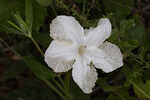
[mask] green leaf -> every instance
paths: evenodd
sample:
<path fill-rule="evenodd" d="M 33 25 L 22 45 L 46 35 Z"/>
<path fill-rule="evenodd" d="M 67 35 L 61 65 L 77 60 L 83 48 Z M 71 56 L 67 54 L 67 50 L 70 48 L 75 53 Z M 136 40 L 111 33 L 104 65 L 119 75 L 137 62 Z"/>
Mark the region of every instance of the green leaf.
<path fill-rule="evenodd" d="M 8 26 L 8 20 L 12 20 L 12 16 L 18 11 L 20 12 L 24 12 L 24 0 L 0 0 L 0 25 L 1 23 L 0 28 L 0 32 L 5 32 L 5 29 L 3 29 L 3 26 Z"/>
<path fill-rule="evenodd" d="M 21 16 L 20 13 L 21 12 L 18 12 L 14 15 L 18 25 L 21 29 L 23 33 L 27 33 L 29 34 L 30 32 L 30 35 L 33 29 L 34 32 L 32 33 L 37 34 L 38 34 L 40 29 L 42 25 L 44 25 L 45 18 L 47 14 L 47 10 L 46 8 L 39 5 L 34 1 L 28 0 L 26 0 L 25 5 L 25 21 L 24 18 L 23 20 L 24 16 Z M 24 13 L 22 14 L 24 15 Z M 35 27 L 32 27 L 33 26 Z"/>
<path fill-rule="evenodd" d="M 150 80 L 147 80 L 146 83 L 144 83 L 140 80 L 135 81 L 134 79 L 134 81 L 130 81 L 134 88 L 134 91 L 138 97 L 138 98 L 143 99 L 150 99 Z"/>
<path fill-rule="evenodd" d="M 145 34 L 145 29 L 143 24 L 138 20 L 140 20 L 139 18 L 135 18 L 135 19 L 122 20 L 121 19 L 120 24 L 117 29 L 117 26 L 116 29 L 113 29 L 111 38 L 109 39 L 111 40 L 116 44 L 118 44 L 121 49 L 124 53 L 129 54 L 133 50 L 138 47 L 144 45 L 144 40 L 146 39 L 144 39 L 146 32 Z"/>
<path fill-rule="evenodd" d="M 33 24 L 34 28 L 33 26 L 34 35 L 35 34 L 39 33 L 40 27 L 44 25 L 45 19 L 45 18 L 47 15 L 47 9 L 46 8 L 41 6 L 36 3 L 34 5 L 33 3 L 34 9 L 33 8 L 34 14 L 34 19 Z"/>
<path fill-rule="evenodd" d="M 114 13 L 115 16 L 118 21 L 121 21 L 117 19 L 122 19 L 127 17 L 130 13 L 132 9 L 134 4 L 134 0 L 102 0 L 103 4 L 104 4 L 105 10 L 111 13 Z"/>
<path fill-rule="evenodd" d="M 27 25 L 20 15 L 18 13 L 14 15 L 15 18 L 20 27 L 24 33 L 27 33 L 29 29 Z"/>
<path fill-rule="evenodd" d="M 124 88 L 121 89 L 114 94 L 116 94 L 118 99 L 115 100 L 135 100 L 135 98 L 134 97 L 129 95 L 128 89 Z"/>
<path fill-rule="evenodd" d="M 108 96 L 106 100 L 116 100 L 117 99 L 115 95 L 112 94 Z"/>
<path fill-rule="evenodd" d="M 32 27 L 33 17 L 33 13 L 32 9 L 33 11 L 32 4 L 32 0 L 25 0 L 25 12 L 26 22 L 29 28 L 30 32 L 32 32 Z"/>
<path fill-rule="evenodd" d="M 47 48 L 50 43 L 51 40 L 49 36 L 49 32 L 40 32 L 40 34 L 36 35 L 34 35 L 34 37 L 38 42 L 39 44 L 46 48 Z"/>
<path fill-rule="evenodd" d="M 108 96 L 106 100 L 135 100 L 135 98 L 129 95 L 128 90 L 127 89 L 123 89 L 118 91 L 114 93 L 112 93 L 112 94 Z"/>
<path fill-rule="evenodd" d="M 23 12 L 24 12 L 24 0 L 0 0 L 0 23 L 6 23 L 8 19 L 10 19 L 12 16 L 16 11 Z"/>
<path fill-rule="evenodd" d="M 90 100 L 90 95 L 84 94 L 82 90 L 81 92 L 81 90 L 76 84 L 72 82 L 70 85 L 71 85 L 71 94 L 72 100 Z"/>
<path fill-rule="evenodd" d="M 99 81 L 98 79 L 97 84 L 106 92 L 114 92 L 122 88 L 121 86 L 112 86 L 108 84 L 105 78 L 99 78 Z"/>
<path fill-rule="evenodd" d="M 32 77 L 29 77 L 25 79 L 22 79 L 23 85 L 22 83 L 22 88 L 17 88 L 14 90 L 8 93 L 8 97 L 7 100 L 18 100 L 18 97 L 21 97 L 22 99 L 23 100 L 51 100 L 51 98 L 53 95 L 51 89 L 47 88 L 48 87 L 44 85 L 46 84 L 42 84 L 42 82 L 37 79 L 33 79 Z"/>
<path fill-rule="evenodd" d="M 55 74 L 51 71 L 45 66 L 40 63 L 33 58 L 34 57 L 27 57 L 29 56 L 23 58 L 23 59 L 27 65 L 31 70 L 38 78 L 42 80 L 45 79 L 51 79 L 55 77 Z"/>
<path fill-rule="evenodd" d="M 21 32 L 23 32 L 21 28 L 16 25 L 16 24 L 11 21 L 8 21 L 9 24 L 16 29 Z"/>
<path fill-rule="evenodd" d="M 132 41 L 131 40 L 139 42 L 137 43 L 139 44 L 143 43 L 144 39 L 145 31 L 144 25 L 139 21 L 141 19 L 134 19 L 136 20 L 131 19 L 129 20 L 125 20 L 121 21 L 120 26 L 120 30 L 122 34 L 121 33 L 122 37 L 126 37 L 126 40 Z"/>
<path fill-rule="evenodd" d="M 45 6 L 49 6 L 52 2 L 52 0 L 36 0 L 40 5 Z"/>
<path fill-rule="evenodd" d="M 8 25 L 0 25 L 0 28 L 1 32 L 12 33 L 19 35 L 24 35 L 24 34 L 16 29 L 13 28 Z"/>
<path fill-rule="evenodd" d="M 73 0 L 76 2 L 81 4 L 82 2 L 83 4 L 83 0 Z"/>

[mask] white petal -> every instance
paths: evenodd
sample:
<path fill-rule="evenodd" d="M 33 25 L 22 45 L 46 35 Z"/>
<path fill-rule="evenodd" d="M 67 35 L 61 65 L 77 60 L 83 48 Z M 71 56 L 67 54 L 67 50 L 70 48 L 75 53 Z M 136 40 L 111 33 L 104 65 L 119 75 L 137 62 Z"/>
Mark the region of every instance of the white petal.
<path fill-rule="evenodd" d="M 111 72 L 122 66 L 123 66 L 123 55 L 121 53 L 120 49 L 115 45 L 109 42 L 105 42 L 105 43 L 101 45 L 99 49 L 95 49 L 91 50 L 91 52 L 89 53 L 92 59 L 93 64 L 94 62 L 95 67 L 100 69 L 107 73 Z"/>
<path fill-rule="evenodd" d="M 105 53 L 105 55 L 106 53 L 108 57 L 107 60 L 112 64 L 113 68 L 112 69 L 114 70 L 122 66 L 123 66 L 123 56 L 120 50 L 120 48 L 116 45 L 106 41 L 105 43 L 100 46 L 100 50 L 101 48 Z"/>
<path fill-rule="evenodd" d="M 91 93 L 92 91 L 92 89 L 95 85 L 95 83 L 97 79 L 97 74 L 96 70 L 93 66 L 89 66 L 85 61 L 81 60 L 78 60 L 74 63 L 72 73 L 73 79 L 76 83 L 81 89 L 84 93 Z"/>
<path fill-rule="evenodd" d="M 97 27 L 95 28 L 88 29 L 90 30 L 85 32 L 88 32 L 87 35 L 86 39 L 87 45 L 92 46 L 97 46 L 97 47 L 103 43 L 111 34 L 111 24 L 109 20 L 110 19 L 104 18 L 100 19 L 100 20 Z"/>
<path fill-rule="evenodd" d="M 52 22 L 50 25 L 50 35 L 53 39 L 62 40 L 67 40 L 79 43 L 82 42 L 84 35 L 84 31 L 80 24 L 79 23 L 74 17 L 70 16 L 57 16 Z"/>
<path fill-rule="evenodd" d="M 93 30 L 95 28 L 91 27 L 88 29 L 84 29 L 84 35 L 87 36 L 89 32 Z"/>
<path fill-rule="evenodd" d="M 48 48 L 45 53 L 45 61 L 48 65 L 51 68 L 56 72 L 65 72 L 72 68 L 72 65 L 74 61 L 74 58 L 76 54 L 75 54 L 76 52 L 74 48 L 74 47 L 75 46 L 70 43 L 62 41 L 53 40 Z"/>

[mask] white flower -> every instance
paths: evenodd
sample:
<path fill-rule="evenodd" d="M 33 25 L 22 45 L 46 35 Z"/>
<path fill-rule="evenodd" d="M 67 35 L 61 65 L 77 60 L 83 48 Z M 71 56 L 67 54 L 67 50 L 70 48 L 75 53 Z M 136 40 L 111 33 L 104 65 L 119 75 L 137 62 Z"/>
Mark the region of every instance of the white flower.
<path fill-rule="evenodd" d="M 92 28 L 84 30 L 83 28 L 74 17 L 68 16 L 59 16 L 54 19 L 50 25 L 50 36 L 55 40 L 53 40 L 48 48 L 45 53 L 45 60 L 49 67 L 53 69 L 56 72 L 65 72 L 71 69 L 72 67 L 72 75 L 73 79 L 78 85 L 82 90 L 83 92 L 87 93 L 91 93 L 97 79 L 97 73 L 95 67 L 102 70 L 107 73 L 112 71 L 122 66 L 123 64 L 123 57 L 121 53 L 119 48 L 115 45 L 109 42 L 104 42 L 111 34 L 111 24 L 109 20 L 110 19 L 104 18 L 100 19 L 96 28 Z"/>

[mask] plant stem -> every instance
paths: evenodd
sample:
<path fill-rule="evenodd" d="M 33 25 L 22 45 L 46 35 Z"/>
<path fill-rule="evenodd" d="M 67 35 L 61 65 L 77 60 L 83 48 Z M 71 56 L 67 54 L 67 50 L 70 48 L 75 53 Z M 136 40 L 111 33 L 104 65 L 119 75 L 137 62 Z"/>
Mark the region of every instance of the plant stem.
<path fill-rule="evenodd" d="M 71 81 L 70 72 L 68 72 L 65 77 L 66 82 L 64 83 L 65 89 L 67 93 L 70 94 L 70 81 Z M 68 95 L 69 99 L 71 100 L 71 98 L 72 100 L 71 95 Z"/>
<path fill-rule="evenodd" d="M 52 4 L 50 5 L 53 12 L 56 17 L 57 15 L 57 14 L 56 10 L 54 6 L 55 5 L 55 1 L 53 0 L 52 0 Z"/>
<path fill-rule="evenodd" d="M 56 87 L 51 83 L 47 80 L 43 79 L 44 82 L 56 93 L 62 98 L 65 100 L 68 100 L 67 97 L 64 96 L 60 91 L 58 91 Z M 0 37 L 0 41 L 9 49 L 15 54 L 20 57 L 22 58 L 19 53 L 18 53 L 14 50 L 1 38 Z M 34 44 L 41 54 L 43 57 L 43 53 L 36 41 L 31 37 L 30 39 L 31 39 Z M 65 90 L 56 80 L 52 80 L 55 84 L 56 82 L 56 84 L 66 95 L 67 96 L 67 92 L 65 92 Z"/>
<path fill-rule="evenodd" d="M 68 92 L 70 89 L 70 83 L 71 77 L 70 76 L 70 72 L 68 72 L 67 74 L 66 72 L 65 79 L 65 87 L 67 90 Z"/>
<path fill-rule="evenodd" d="M 43 58 L 44 56 L 44 52 L 43 52 L 38 44 L 33 37 L 29 37 L 33 43 L 36 47 L 39 52 L 42 56 Z"/>
<path fill-rule="evenodd" d="M 44 54 L 40 47 L 33 37 L 31 37 L 33 36 L 29 37 L 32 41 L 42 56 L 43 58 Z M 55 79 L 51 80 L 56 84 L 65 95 L 69 98 L 70 98 L 70 97 L 66 91 L 65 92 L 65 88 L 63 88 Z M 60 94 L 60 93 L 51 83 L 46 80 L 44 80 L 50 87 L 62 97 L 64 95 Z M 62 81 L 61 80 L 61 82 L 62 82 Z"/>
<path fill-rule="evenodd" d="M 55 82 L 55 83 L 64 93 L 64 88 L 54 79 L 51 81 Z"/>
<path fill-rule="evenodd" d="M 44 54 L 40 47 L 33 37 L 31 36 L 28 37 L 31 39 L 33 43 L 36 47 L 42 56 L 43 58 Z M 66 99 L 65 96 L 62 95 L 61 92 L 60 92 L 53 86 L 54 85 L 49 82 L 50 81 L 44 80 L 46 83 L 47 84 L 58 94 L 61 96 L 61 97 Z M 66 91 L 65 92 L 65 88 L 63 88 L 55 79 L 51 80 L 56 84 L 65 95 L 69 98 L 70 98 L 70 97 Z"/>
<path fill-rule="evenodd" d="M 68 98 L 70 100 L 70 96 L 67 94 L 69 94 L 66 90 L 66 89 L 61 86 L 55 79 L 53 79 L 53 83 L 54 81 L 55 83 L 61 90 Z M 64 84 L 64 83 L 63 82 L 63 84 Z"/>
<path fill-rule="evenodd" d="M 53 92 L 54 90 L 59 96 L 65 100 L 67 100 L 65 96 L 55 88 L 56 87 L 47 80 L 43 80 L 52 90 L 53 88 Z"/>
<path fill-rule="evenodd" d="M 62 85 L 65 86 L 65 85 L 61 77 L 59 76 L 58 78 Z"/>

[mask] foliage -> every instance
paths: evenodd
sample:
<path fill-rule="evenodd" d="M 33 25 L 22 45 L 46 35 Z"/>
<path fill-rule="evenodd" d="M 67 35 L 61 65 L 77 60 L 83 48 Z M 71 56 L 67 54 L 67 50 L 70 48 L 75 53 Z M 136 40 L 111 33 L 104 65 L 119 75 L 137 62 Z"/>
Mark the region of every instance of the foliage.
<path fill-rule="evenodd" d="M 67 100 L 111 100 L 149 100 L 150 98 L 150 46 L 149 42 L 150 38 L 149 33 L 150 31 L 149 20 L 145 18 L 150 17 L 150 16 L 145 14 L 144 10 L 139 9 L 138 0 L 71 0 L 0 0 L 0 68 L 0 99 L 3 100 L 58 100 L 62 99 Z M 94 27 L 99 19 L 102 17 L 107 17 L 111 20 L 113 28 L 112 35 L 108 40 L 116 44 L 120 47 L 122 52 L 124 56 L 124 66 L 117 70 L 108 74 L 103 73 L 101 70 L 98 70 L 99 78 L 96 83 L 96 86 L 93 93 L 88 95 L 84 94 L 80 89 L 73 81 L 71 76 L 71 72 L 64 73 L 60 73 L 60 74 L 52 72 L 44 62 L 43 57 L 43 51 L 45 51 L 52 39 L 49 36 L 49 23 L 58 15 L 70 15 L 76 17 L 79 21 L 85 28 Z M 145 6 L 149 6 L 146 2 L 150 2 L 146 0 L 143 0 Z M 4 92 L 5 88 L 8 92 Z"/>

